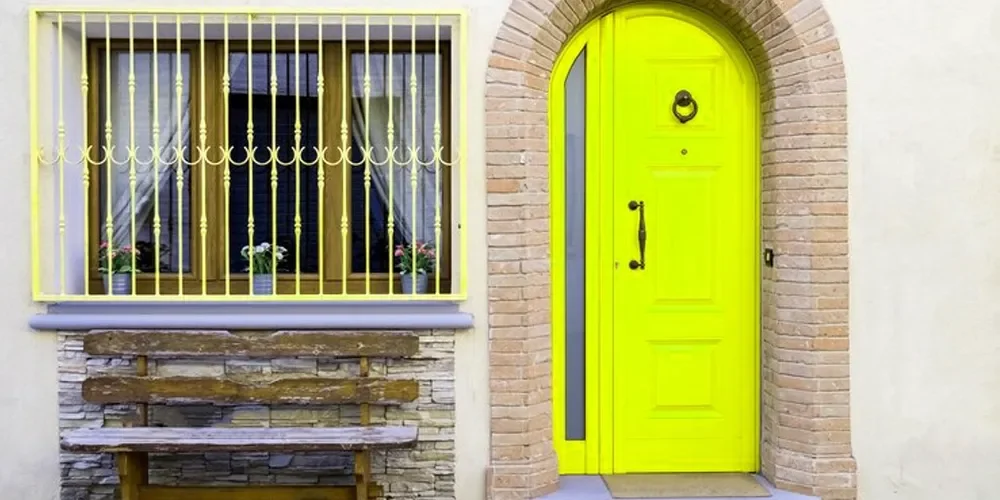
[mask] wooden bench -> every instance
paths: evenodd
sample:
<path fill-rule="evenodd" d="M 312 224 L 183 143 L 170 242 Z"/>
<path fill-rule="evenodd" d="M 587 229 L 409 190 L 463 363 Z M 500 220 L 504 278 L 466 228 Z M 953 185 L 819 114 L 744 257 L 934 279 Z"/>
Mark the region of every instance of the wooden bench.
<path fill-rule="evenodd" d="M 136 376 L 102 376 L 87 378 L 83 384 L 83 399 L 101 404 L 137 404 L 135 424 L 116 428 L 84 428 L 63 433 L 61 447 L 68 452 L 115 453 L 123 500 L 360 500 L 381 496 L 381 487 L 371 481 L 371 451 L 412 446 L 417 440 L 417 427 L 399 426 L 371 426 L 371 405 L 396 405 L 416 400 L 420 388 L 416 380 L 399 380 L 370 377 L 370 358 L 406 358 L 420 350 L 417 336 L 400 333 L 283 332 L 270 335 L 237 335 L 221 332 L 176 332 L 116 331 L 87 334 L 84 339 L 84 353 L 95 356 L 136 356 Z M 313 452 L 354 451 L 355 486 L 304 486 L 189 487 L 149 485 L 148 477 L 148 453 L 161 453 L 222 452 Z M 312 428 L 148 427 L 148 405 L 165 403 L 260 404 L 356 404 L 360 406 L 360 427 Z M 360 361 L 358 378 L 288 378 L 266 375 L 220 377 L 164 377 L 148 375 L 148 358 L 276 358 L 299 356 L 317 358 L 352 358 Z"/>

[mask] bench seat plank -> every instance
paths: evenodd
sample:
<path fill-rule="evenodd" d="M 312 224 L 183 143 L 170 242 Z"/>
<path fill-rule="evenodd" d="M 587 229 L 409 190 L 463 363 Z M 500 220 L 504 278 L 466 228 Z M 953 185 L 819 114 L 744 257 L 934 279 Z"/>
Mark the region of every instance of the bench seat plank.
<path fill-rule="evenodd" d="M 231 376 L 227 378 L 197 377 L 147 377 L 120 376 L 116 377 L 92 377 L 83 382 L 82 390 L 85 400 L 95 403 L 190 403 L 207 402 L 229 404 L 344 404 L 352 403 L 400 404 L 416 400 L 419 395 L 419 383 L 415 380 L 394 380 L 371 378 L 338 379 L 328 378 L 281 378 L 273 376 Z"/>
<path fill-rule="evenodd" d="M 175 453 L 224 451 L 269 452 L 318 451 L 350 451 L 406 447 L 417 441 L 417 428 L 400 426 L 374 426 L 369 427 L 305 428 L 191 428 L 177 427 L 88 428 L 69 431 L 63 435 L 61 445 L 65 451 L 91 453 L 112 452 Z"/>
<path fill-rule="evenodd" d="M 256 485 L 231 487 L 223 486 L 202 487 L 198 486 L 139 486 L 139 496 L 141 500 L 299 500 L 357 500 L 356 489 L 352 486 L 275 486 L 254 484 Z M 369 485 L 368 498 L 380 498 L 384 495 L 382 488 L 376 485 Z"/>
<path fill-rule="evenodd" d="M 415 355 L 419 350 L 419 337 L 409 332 L 336 332 L 280 331 L 272 333 L 248 333 L 239 335 L 223 331 L 122 331 L 91 332 L 84 337 L 84 351 L 89 354 L 102 356 L 139 355 L 161 358 L 196 357 L 284 357 L 301 356 L 325 358 L 352 357 L 363 357 L 402 358 Z"/>

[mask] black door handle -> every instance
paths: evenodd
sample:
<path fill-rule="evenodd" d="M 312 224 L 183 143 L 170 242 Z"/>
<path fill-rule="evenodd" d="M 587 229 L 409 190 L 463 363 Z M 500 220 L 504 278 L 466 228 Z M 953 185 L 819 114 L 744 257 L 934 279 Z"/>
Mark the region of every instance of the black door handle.
<path fill-rule="evenodd" d="M 631 270 L 644 270 L 646 265 L 645 262 L 645 247 L 647 235 L 645 226 L 644 207 L 644 202 L 630 201 L 628 206 L 631 211 L 639 210 L 639 223 L 637 236 L 639 245 L 640 255 L 640 261 L 632 260 L 630 261 L 629 266 Z"/>

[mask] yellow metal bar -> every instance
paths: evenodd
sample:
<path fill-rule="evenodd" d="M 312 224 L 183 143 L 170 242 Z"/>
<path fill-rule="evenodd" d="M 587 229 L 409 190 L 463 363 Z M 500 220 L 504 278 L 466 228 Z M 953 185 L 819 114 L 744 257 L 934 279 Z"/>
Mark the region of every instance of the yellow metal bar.
<path fill-rule="evenodd" d="M 437 9 L 385 8 L 344 8 L 328 9 L 249 7 L 186 7 L 182 8 L 174 7 L 119 8 L 111 7 L 107 8 L 89 7 L 60 6 L 31 9 L 31 12 L 41 15 L 61 13 L 66 14 L 82 14 L 94 13 L 111 15 L 116 14 L 124 15 L 131 14 L 147 15 L 158 14 L 183 15 L 213 15 L 238 14 L 288 16 L 297 15 L 301 16 L 316 15 L 359 16 L 364 15 L 373 17 L 394 15 L 399 16 L 463 16 L 467 11 L 460 9 Z"/>
<path fill-rule="evenodd" d="M 310 302 L 385 302 L 385 295 L 381 294 L 365 295 L 361 294 L 344 296 L 339 294 L 331 295 L 306 294 L 297 296 L 291 294 L 279 295 L 256 295 L 252 297 L 245 295 L 211 295 L 203 296 L 199 294 L 187 295 L 181 299 L 174 295 L 164 295 L 159 296 L 151 295 L 141 295 L 141 301 L 161 303 L 168 302 L 206 302 L 210 303 L 221 302 L 268 302 L 287 303 Z M 119 302 L 123 300 L 121 296 L 95 295 L 90 296 L 50 294 L 43 293 L 38 296 L 38 302 L 76 302 L 80 303 L 91 302 Z M 426 294 L 413 295 L 409 294 L 397 294 L 393 301 L 410 301 L 423 302 L 427 301 L 444 302 L 453 302 L 465 299 L 463 295 L 453 294 L 442 295 Z"/>
<path fill-rule="evenodd" d="M 131 273 L 131 293 L 136 294 L 137 266 L 137 256 L 135 251 L 136 241 L 136 166 L 135 121 L 135 99 L 136 81 L 134 67 L 134 16 L 129 15 L 129 72 L 128 81 L 129 103 L 129 149 L 128 153 L 129 163 L 130 216 L 130 225 Z"/>
<path fill-rule="evenodd" d="M 435 96 L 434 103 L 435 107 L 434 136 L 434 164 L 435 186 L 434 194 L 435 204 L 435 216 L 434 223 L 435 243 L 433 249 L 435 253 L 435 294 L 441 293 L 441 215 L 441 192 L 440 171 L 442 155 L 441 144 L 441 127 L 440 112 L 442 107 L 440 81 L 441 70 L 440 37 L 440 18 L 435 17 L 435 49 L 434 53 L 435 63 Z"/>
<path fill-rule="evenodd" d="M 83 247 L 84 295 L 90 295 L 90 262 L 89 258 L 90 252 L 90 174 L 91 154 L 89 142 L 89 97 L 88 52 L 86 21 L 86 14 L 81 14 L 81 73 L 80 77 L 82 116 L 82 136 L 83 144 L 81 158 L 83 197 Z"/>
<path fill-rule="evenodd" d="M 106 293 L 113 296 L 113 289 L 111 285 L 112 269 L 112 251 L 114 247 L 113 234 L 112 199 L 112 164 L 114 160 L 113 133 L 111 106 L 111 70 L 112 62 L 110 46 L 110 17 L 105 15 L 105 110 L 106 114 L 105 131 L 105 148 L 106 186 L 105 190 L 106 196 L 106 212 L 105 229 L 107 249 L 107 269 L 108 283 Z"/>
<path fill-rule="evenodd" d="M 299 19 L 296 15 L 294 26 L 295 77 L 294 81 L 295 87 L 295 116 L 294 135 L 295 149 L 294 153 L 295 169 L 295 212 L 294 225 L 295 247 L 295 295 L 301 295 L 301 233 L 302 229 L 300 205 L 300 188 L 301 144 L 302 128 L 300 110 L 300 60 Z"/>
<path fill-rule="evenodd" d="M 160 295 L 161 291 L 160 266 L 161 231 L 160 198 L 160 134 L 159 111 L 159 74 L 158 61 L 159 57 L 158 30 L 158 19 L 155 14 L 152 19 L 153 31 L 153 58 L 152 62 L 153 68 L 152 74 L 153 86 L 153 119 L 152 138 L 153 142 L 152 153 L 154 183 L 153 222 L 154 246 L 154 295 Z"/>
<path fill-rule="evenodd" d="M 230 199 L 231 173 L 230 169 L 231 155 L 229 132 L 229 96 L 230 92 L 229 43 L 229 17 L 227 13 L 223 21 L 223 64 L 224 68 L 222 80 L 223 104 L 223 137 L 222 148 L 225 153 L 223 178 L 224 190 L 224 245 L 225 265 L 224 269 L 225 295 L 231 295 L 231 269 L 230 256 L 231 252 L 230 229 Z"/>
<path fill-rule="evenodd" d="M 370 71 L 370 18 L 366 15 L 365 20 L 364 51 L 364 79 L 363 83 L 365 123 L 364 138 L 364 174 L 365 232 L 365 295 L 371 294 L 370 245 L 371 241 L 370 213 L 371 160 L 372 162 L 370 135 L 371 116 L 370 111 L 371 80 Z"/>
<path fill-rule="evenodd" d="M 318 148 L 316 152 L 318 207 L 318 292 L 321 296 L 324 292 L 324 242 L 326 233 L 324 223 L 325 177 L 325 167 L 324 106 L 324 54 L 323 19 L 321 15 L 318 20 L 318 59 L 317 82 L 318 115 Z"/>
<path fill-rule="evenodd" d="M 411 140 L 410 144 L 411 150 L 411 206 L 410 235 L 411 260 L 411 271 L 413 283 L 411 293 L 416 295 L 417 289 L 416 285 L 417 275 L 417 260 L 418 230 L 416 213 L 417 183 L 418 170 L 420 163 L 418 152 L 416 129 L 417 125 L 417 84 L 416 67 L 417 63 L 416 48 L 416 31 L 417 21 L 414 16 L 411 27 L 411 71 L 410 82 L 411 104 Z"/>
<path fill-rule="evenodd" d="M 348 101 L 347 96 L 351 89 L 348 79 L 348 61 L 346 45 L 347 36 L 346 31 L 347 17 L 341 16 L 341 57 L 342 67 L 341 76 L 342 80 L 341 85 L 342 102 L 341 113 L 341 144 L 342 186 L 341 245 L 341 263 L 342 269 L 341 278 L 342 294 L 347 296 L 348 266 L 348 248 L 350 243 L 348 239 L 348 169 L 350 165 L 350 156 L 349 152 L 352 146 L 348 141 L 347 107 Z"/>
<path fill-rule="evenodd" d="M 272 293 L 277 295 L 277 253 L 273 247 L 277 244 L 277 190 L 278 182 L 277 159 L 277 104 L 276 100 L 278 91 L 276 68 L 276 19 L 271 17 L 271 47 L 270 64 L 271 72 L 270 81 L 271 103 L 271 149 L 270 153 L 271 161 L 271 218 L 272 234 L 271 241 L 272 249 L 271 253 L 272 257 L 271 273 L 272 277 Z"/>
<path fill-rule="evenodd" d="M 31 242 L 32 294 L 36 299 L 46 293 L 42 286 L 41 275 L 40 235 L 39 174 L 41 156 L 40 131 L 39 94 L 38 55 L 38 22 L 39 14 L 32 10 L 29 14 L 29 109 L 31 122 L 30 133 L 30 162 L 29 173 L 30 181 L 31 231 Z"/>
<path fill-rule="evenodd" d="M 394 158 L 395 154 L 394 119 L 393 105 L 394 101 L 393 54 L 393 25 L 392 20 L 390 16 L 388 27 L 390 43 L 388 45 L 388 78 L 384 85 L 386 97 L 388 101 L 387 146 L 388 202 L 387 232 L 389 245 L 388 252 L 388 293 L 391 297 L 394 293 L 394 288 L 393 284 L 395 251 L 394 240 L 395 225 L 394 192 Z"/>
<path fill-rule="evenodd" d="M 207 132 L 206 109 L 206 69 L 205 38 L 205 20 L 203 14 L 199 19 L 200 83 L 200 113 L 199 136 L 200 149 L 199 154 L 200 159 L 199 163 L 201 210 L 200 224 L 201 248 L 200 270 L 201 278 L 201 295 L 207 295 L 207 240 L 208 228 L 206 182 Z"/>
<path fill-rule="evenodd" d="M 183 88 L 184 82 L 183 78 L 181 50 L 182 46 L 181 33 L 181 16 L 177 14 L 175 18 L 176 32 L 176 70 L 175 83 L 177 128 L 176 132 L 177 142 L 175 156 L 175 160 L 177 195 L 177 212 L 178 224 L 183 225 L 183 214 L 184 158 L 184 148 L 181 143 L 183 136 L 182 124 L 183 120 Z M 178 285 L 178 295 L 184 295 L 184 257 L 183 230 L 177 230 L 178 254 L 178 269 L 177 273 Z"/>
<path fill-rule="evenodd" d="M 457 156 L 459 175 L 458 191 L 460 200 L 459 214 L 460 220 L 458 227 L 460 234 L 460 262 L 459 266 L 460 276 L 459 296 L 464 299 L 467 292 L 467 238 L 464 230 L 467 226 L 467 207 L 466 160 L 468 152 L 467 93 L 467 80 L 468 46 L 468 30 L 469 23 L 467 10 L 460 13 L 459 32 L 459 108 L 459 152 Z M 457 163 L 454 158 L 452 164 Z"/>
<path fill-rule="evenodd" d="M 65 146 L 66 130 L 64 116 L 64 91 L 63 84 L 64 80 L 63 55 L 64 34 L 63 25 L 63 15 L 59 13 L 57 22 L 58 54 L 58 125 L 57 123 L 59 178 L 58 182 L 59 198 L 59 267 L 60 271 L 59 282 L 60 294 L 66 294 L 66 265 L 68 260 L 66 253 L 66 227 L 65 194 L 65 163 L 66 155 Z"/>
<path fill-rule="evenodd" d="M 253 174 L 255 166 L 254 128 L 253 115 L 253 16 L 248 14 L 247 21 L 247 44 L 248 92 L 247 151 L 248 185 L 248 216 L 247 225 L 248 231 L 249 261 L 248 287 L 249 295 L 254 296 L 253 277 L 255 272 L 253 254 L 255 246 L 254 241 L 254 179 Z"/>

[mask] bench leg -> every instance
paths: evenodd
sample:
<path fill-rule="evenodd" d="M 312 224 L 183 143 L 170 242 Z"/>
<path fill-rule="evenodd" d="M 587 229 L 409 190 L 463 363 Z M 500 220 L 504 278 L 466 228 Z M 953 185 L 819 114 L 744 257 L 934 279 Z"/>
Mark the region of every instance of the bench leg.
<path fill-rule="evenodd" d="M 359 451 L 355 453 L 355 470 L 356 492 L 356 500 L 368 500 L 370 480 L 370 451 Z"/>
<path fill-rule="evenodd" d="M 148 455 L 144 453 L 117 453 L 116 459 L 120 482 L 121 496 L 121 500 L 139 500 L 139 495 L 140 487 L 148 484 Z"/>

